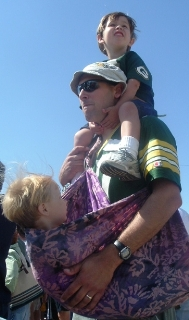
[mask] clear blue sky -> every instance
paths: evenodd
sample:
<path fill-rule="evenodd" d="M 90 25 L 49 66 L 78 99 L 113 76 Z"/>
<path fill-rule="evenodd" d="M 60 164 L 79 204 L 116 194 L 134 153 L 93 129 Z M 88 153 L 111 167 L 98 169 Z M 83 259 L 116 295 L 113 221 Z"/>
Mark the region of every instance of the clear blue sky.
<path fill-rule="evenodd" d="M 153 74 L 153 85 L 155 93 L 155 106 L 159 113 L 168 115 L 163 119 L 174 134 L 177 142 L 181 173 L 183 208 L 189 212 L 189 159 L 188 142 L 189 134 L 188 125 L 189 103 L 186 95 L 189 90 L 189 63 L 188 59 L 189 43 L 189 22 L 188 18 L 189 6 L 189 0 L 160 0 L 156 1 L 148 0 L 80 0 L 0 0 L 0 99 L 1 121 L 1 152 L 0 159 L 9 170 L 15 162 L 22 163 L 27 162 L 27 170 L 38 173 L 51 173 L 50 167 L 53 167 L 55 181 L 58 181 L 58 173 L 63 161 L 73 145 L 73 135 L 85 121 L 79 108 L 77 98 L 71 91 L 69 86 L 73 73 L 90 63 L 103 60 L 105 56 L 99 51 L 96 39 L 96 29 L 101 17 L 106 14 L 113 11 L 122 11 L 132 16 L 136 20 L 139 31 L 138 39 L 133 48 L 143 59 Z"/>

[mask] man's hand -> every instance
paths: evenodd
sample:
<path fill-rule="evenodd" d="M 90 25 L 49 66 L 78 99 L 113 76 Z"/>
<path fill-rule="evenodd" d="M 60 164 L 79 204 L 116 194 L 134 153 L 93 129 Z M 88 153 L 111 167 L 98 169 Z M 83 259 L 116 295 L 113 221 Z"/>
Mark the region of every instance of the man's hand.
<path fill-rule="evenodd" d="M 60 172 L 59 176 L 59 180 L 62 185 L 62 186 L 71 181 L 75 176 L 78 172 L 83 172 L 84 170 L 84 159 L 89 150 L 89 148 L 81 146 L 76 146 L 78 147 L 73 148 L 71 152 L 69 153 L 62 166 Z"/>
<path fill-rule="evenodd" d="M 64 272 L 68 275 L 78 274 L 76 278 L 73 282 L 62 295 L 61 300 L 65 302 L 71 308 L 84 309 L 82 308 L 87 307 L 87 310 L 92 310 L 100 300 L 104 293 L 113 276 L 115 270 L 122 261 L 119 257 L 118 251 L 114 245 L 110 245 L 100 252 L 91 255 L 82 262 L 74 266 L 69 269 L 64 269 Z M 92 298 L 93 299 L 88 298 L 87 295 Z"/>
<path fill-rule="evenodd" d="M 103 121 L 101 123 L 102 126 L 109 129 L 114 129 L 118 124 L 120 122 L 118 114 L 118 108 L 117 110 L 116 106 L 114 106 L 104 109 L 103 110 L 104 113 L 107 114 L 107 115 Z"/>
<path fill-rule="evenodd" d="M 89 127 L 90 129 L 94 134 L 101 135 L 103 134 L 104 130 L 103 126 L 99 124 L 93 122 L 89 122 Z"/>

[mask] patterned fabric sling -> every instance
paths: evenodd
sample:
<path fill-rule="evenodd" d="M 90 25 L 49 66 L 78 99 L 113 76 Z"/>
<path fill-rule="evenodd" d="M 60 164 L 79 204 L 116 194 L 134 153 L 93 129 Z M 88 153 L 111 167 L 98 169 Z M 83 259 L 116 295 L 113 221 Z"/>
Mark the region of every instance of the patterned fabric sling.
<path fill-rule="evenodd" d="M 136 213 L 146 200 L 148 196 L 147 190 L 143 190 L 127 198 L 110 205 L 107 197 L 101 187 L 97 177 L 92 170 L 88 169 L 65 193 L 63 197 L 68 200 L 69 221 L 57 228 L 47 231 L 30 229 L 26 230 L 27 244 L 34 274 L 38 282 L 47 293 L 59 302 L 63 291 L 70 285 L 74 278 L 64 274 L 63 269 L 81 261 L 92 253 L 102 249 L 106 245 L 113 242 L 121 232 L 133 218 Z M 189 238 L 178 210 L 160 231 L 149 241 L 134 253 L 127 261 L 122 263 L 116 270 L 112 279 L 104 295 L 92 312 L 87 312 L 86 309 L 80 310 L 72 309 L 76 313 L 93 318 L 104 319 L 138 319 L 152 316 L 184 301 L 189 298 Z"/>

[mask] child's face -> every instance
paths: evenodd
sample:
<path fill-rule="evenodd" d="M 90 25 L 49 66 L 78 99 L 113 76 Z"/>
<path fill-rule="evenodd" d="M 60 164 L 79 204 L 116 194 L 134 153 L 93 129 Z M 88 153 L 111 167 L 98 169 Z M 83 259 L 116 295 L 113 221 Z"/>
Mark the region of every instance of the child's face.
<path fill-rule="evenodd" d="M 61 194 L 59 186 L 53 181 L 52 180 L 51 191 L 51 200 L 46 204 L 52 221 L 52 227 L 56 227 L 60 225 L 66 221 L 67 215 L 67 201 L 62 199 L 61 196 Z"/>
<path fill-rule="evenodd" d="M 106 26 L 103 32 L 103 37 L 98 36 L 98 41 L 104 43 L 107 52 L 108 54 L 108 51 L 114 49 L 112 50 L 123 48 L 126 50 L 128 46 L 132 46 L 133 42 L 134 44 L 134 39 L 131 39 L 131 35 L 129 23 L 126 17 L 122 16 L 121 16 L 116 19 L 112 20 L 109 18 L 107 22 Z"/>

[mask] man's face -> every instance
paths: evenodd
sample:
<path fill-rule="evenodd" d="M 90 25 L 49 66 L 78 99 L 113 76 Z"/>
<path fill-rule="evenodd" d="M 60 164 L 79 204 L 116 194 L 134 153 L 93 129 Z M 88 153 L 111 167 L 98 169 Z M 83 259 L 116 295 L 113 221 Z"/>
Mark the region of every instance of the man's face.
<path fill-rule="evenodd" d="M 89 122 L 101 123 L 101 122 L 105 117 L 105 115 L 102 110 L 114 105 L 115 103 L 115 98 L 119 97 L 116 95 L 117 90 L 117 86 L 120 86 L 118 85 L 114 86 L 109 84 L 105 82 L 98 82 L 98 79 L 102 80 L 102 78 L 96 76 L 90 75 L 85 75 L 80 79 L 79 86 L 88 80 L 96 80 L 98 83 L 98 88 L 91 92 L 88 92 L 83 89 L 80 91 L 79 96 L 80 104 L 84 113 L 86 120 Z"/>

